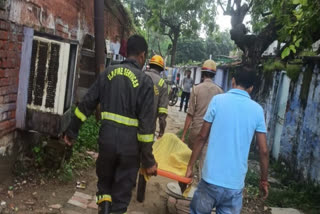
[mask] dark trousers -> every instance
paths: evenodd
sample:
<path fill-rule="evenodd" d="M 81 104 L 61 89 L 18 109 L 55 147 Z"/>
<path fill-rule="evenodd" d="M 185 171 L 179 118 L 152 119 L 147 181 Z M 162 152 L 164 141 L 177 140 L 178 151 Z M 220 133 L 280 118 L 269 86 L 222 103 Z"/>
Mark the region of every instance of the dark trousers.
<path fill-rule="evenodd" d="M 97 195 L 110 195 L 112 199 L 111 211 L 114 212 L 125 213 L 130 202 L 132 194 L 132 190 L 136 182 L 137 175 L 140 165 L 139 151 L 137 142 L 134 142 L 136 138 L 136 131 L 129 130 L 107 126 L 100 131 L 99 142 L 99 155 L 96 164 L 96 171 L 98 179 L 98 185 L 97 183 L 98 190 Z"/>
<path fill-rule="evenodd" d="M 183 91 L 181 97 L 180 107 L 180 111 L 182 110 L 184 99 L 186 100 L 185 106 L 184 107 L 184 111 L 187 111 L 189 99 L 190 97 L 190 93 L 186 92 Z"/>

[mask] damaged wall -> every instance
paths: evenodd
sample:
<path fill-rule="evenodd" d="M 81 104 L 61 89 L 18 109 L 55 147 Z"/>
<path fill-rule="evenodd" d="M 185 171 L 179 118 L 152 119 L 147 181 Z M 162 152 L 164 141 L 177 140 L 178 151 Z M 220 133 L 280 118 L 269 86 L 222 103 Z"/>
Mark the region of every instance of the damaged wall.
<path fill-rule="evenodd" d="M 22 27 L 13 23 L 6 21 L 9 14 L 8 10 L 6 10 L 8 4 L 2 4 L 0 8 L 0 157 L 11 153 L 12 144 L 15 138 L 15 134 L 13 132 L 15 129 L 15 123 L 16 125 L 15 116 L 16 104 L 18 84 L 18 77 L 20 64 L 20 60 L 22 41 L 23 40 Z"/>
<path fill-rule="evenodd" d="M 34 31 L 58 38 L 64 39 L 78 45 L 78 53 L 81 52 L 83 43 L 86 37 L 93 38 L 94 32 L 94 12 L 93 7 L 94 1 L 78 0 L 53 0 L 49 1 L 37 0 L 0 0 L 0 157 L 5 157 L 12 153 L 13 144 L 17 136 L 16 131 L 16 112 L 17 94 L 19 83 L 19 72 L 21 61 L 21 51 L 24 38 L 23 31 L 25 26 L 34 29 Z M 105 0 L 105 38 L 113 42 L 119 41 L 122 39 L 127 39 L 133 29 L 130 21 L 120 1 L 109 0 Z M 79 53 L 76 64 L 76 69 L 78 73 L 81 56 Z M 80 73 L 76 77 L 75 84 L 77 84 Z M 1 164 L 2 158 L 0 160 L 0 171 L 2 172 Z"/>
<path fill-rule="evenodd" d="M 281 72 L 273 72 L 273 80 L 269 86 L 269 92 L 263 96 L 260 93 L 260 100 L 263 100 L 262 104 L 266 113 L 266 119 L 268 130 L 268 143 L 274 158 L 284 161 L 295 172 L 296 178 L 320 184 L 320 95 L 320 82 L 319 63 L 312 61 L 308 61 L 303 67 L 296 82 L 293 81 L 289 84 L 290 88 L 286 87 L 286 83 L 281 76 Z M 279 113 L 283 106 L 285 110 L 283 114 Z M 282 87 L 285 87 L 285 93 L 281 92 Z M 284 102 L 279 101 L 284 97 Z M 275 152 L 278 146 L 279 151 Z M 281 129 L 276 128 L 280 125 Z"/>

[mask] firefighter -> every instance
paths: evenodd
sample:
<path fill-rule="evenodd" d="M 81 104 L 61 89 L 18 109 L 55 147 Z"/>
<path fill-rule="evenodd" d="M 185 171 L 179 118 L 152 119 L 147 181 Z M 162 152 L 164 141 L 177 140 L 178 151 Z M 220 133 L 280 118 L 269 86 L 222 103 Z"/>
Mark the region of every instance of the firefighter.
<path fill-rule="evenodd" d="M 64 136 L 64 140 L 68 145 L 72 145 L 72 139 L 76 139 L 81 125 L 93 112 L 100 102 L 101 116 L 101 125 L 98 142 L 99 148 L 99 155 L 96 164 L 96 170 L 98 181 L 97 203 L 99 207 L 99 214 L 118 213 L 126 213 L 131 197 L 131 193 L 136 180 L 138 170 L 140 167 L 140 160 L 148 175 L 156 175 L 157 166 L 152 152 L 152 148 L 154 137 L 153 128 L 154 114 L 153 110 L 154 100 L 153 83 L 150 77 L 141 70 L 145 62 L 147 54 L 148 46 L 144 38 L 135 34 L 129 38 L 127 44 L 127 59 L 120 64 L 108 67 L 97 79 L 76 109 L 72 119 L 71 123 Z"/>
<path fill-rule="evenodd" d="M 150 76 L 154 84 L 154 112 L 156 112 L 157 117 L 156 115 L 154 122 L 155 128 L 156 126 L 156 122 L 158 117 L 159 119 L 159 133 L 158 138 L 161 138 L 163 136 L 166 126 L 166 119 L 168 112 L 168 89 L 166 84 L 164 80 L 160 77 L 160 73 L 164 70 L 164 61 L 162 57 L 158 55 L 154 55 L 151 59 L 149 63 L 150 69 L 145 72 L 148 76 Z"/>

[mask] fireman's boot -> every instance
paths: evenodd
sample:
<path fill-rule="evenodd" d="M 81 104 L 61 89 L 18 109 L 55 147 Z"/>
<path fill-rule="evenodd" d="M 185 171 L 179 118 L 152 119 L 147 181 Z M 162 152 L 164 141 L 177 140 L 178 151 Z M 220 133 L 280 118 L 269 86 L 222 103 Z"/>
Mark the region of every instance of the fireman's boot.
<path fill-rule="evenodd" d="M 98 204 L 98 214 L 111 214 L 111 202 L 107 201 L 104 201 Z"/>

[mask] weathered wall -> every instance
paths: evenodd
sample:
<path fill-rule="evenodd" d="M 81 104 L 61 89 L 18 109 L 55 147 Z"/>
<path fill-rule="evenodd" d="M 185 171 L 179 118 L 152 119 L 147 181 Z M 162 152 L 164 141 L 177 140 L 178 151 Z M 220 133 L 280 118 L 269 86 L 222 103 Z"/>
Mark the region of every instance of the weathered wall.
<path fill-rule="evenodd" d="M 15 120 L 15 114 L 17 94 L 18 84 L 18 76 L 20 64 L 20 60 L 22 41 L 23 37 L 22 32 L 22 27 L 6 20 L 9 14 L 7 10 L 5 10 L 6 6 L 2 5 L 5 7 L 0 8 L 0 156 L 7 155 L 11 153 L 12 144 L 14 140 Z"/>
<path fill-rule="evenodd" d="M 320 104 L 320 77 L 318 65 L 310 64 L 304 68 L 304 72 L 300 75 L 297 83 L 290 89 L 287 111 L 285 118 L 284 127 L 281 138 L 280 151 L 280 157 L 286 160 L 303 175 L 304 178 L 315 181 L 320 184 Z"/>
<path fill-rule="evenodd" d="M 274 72 L 273 76 L 273 80 L 269 86 L 270 88 L 270 92 L 263 95 L 260 94 L 263 101 L 261 103 L 265 109 L 267 126 L 268 128 L 268 144 L 270 149 L 274 148 L 276 127 L 276 124 L 279 123 L 283 125 L 280 140 L 280 152 L 278 157 L 274 157 L 282 161 L 286 162 L 296 174 L 297 178 L 314 182 L 320 184 L 320 97 L 320 81 L 319 66 L 317 63 L 308 61 L 306 65 L 304 65 L 297 81 L 290 84 L 289 95 L 286 104 L 286 111 L 283 119 L 278 116 L 279 95 L 281 75 L 280 72 Z"/>
<path fill-rule="evenodd" d="M 23 28 L 26 27 L 32 28 L 36 31 L 60 37 L 78 42 L 79 46 L 79 50 L 77 66 L 77 72 L 79 69 L 79 63 L 81 60 L 81 51 L 83 43 L 86 37 L 94 37 L 94 1 L 76 0 L 0 0 L 0 167 L 1 175 L 4 170 L 2 166 L 9 166 L 7 162 L 9 156 L 12 152 L 13 144 L 16 138 L 16 126 L 15 115 L 17 99 L 17 94 L 19 82 L 19 74 L 22 43 L 23 41 Z M 105 38 L 113 42 L 120 41 L 120 39 L 126 39 L 132 31 L 132 26 L 124 9 L 118 0 L 105 0 Z M 77 77 L 75 83 L 77 85 Z"/>
<path fill-rule="evenodd" d="M 78 0 L 53 0 L 49 1 L 37 0 L 11 0 L 9 3 L 10 10 L 9 19 L 12 22 L 31 27 L 38 31 L 42 31 L 65 38 L 77 40 L 82 43 L 85 35 L 87 34 L 94 35 L 94 18 L 93 7 L 94 1 Z M 118 1 L 105 0 L 105 37 L 112 41 L 116 41 L 118 36 L 119 39 L 123 37 L 127 38 L 131 30 L 128 19 L 122 7 Z"/>

